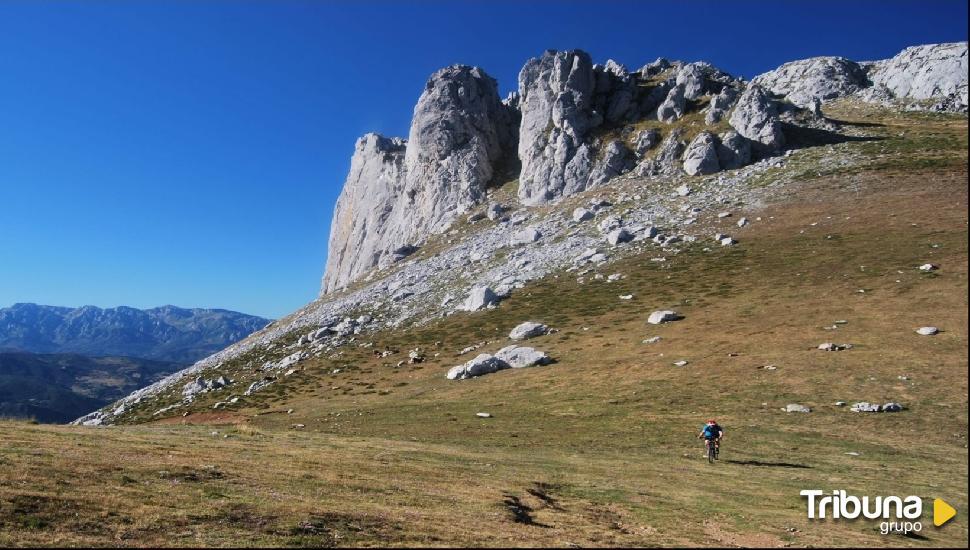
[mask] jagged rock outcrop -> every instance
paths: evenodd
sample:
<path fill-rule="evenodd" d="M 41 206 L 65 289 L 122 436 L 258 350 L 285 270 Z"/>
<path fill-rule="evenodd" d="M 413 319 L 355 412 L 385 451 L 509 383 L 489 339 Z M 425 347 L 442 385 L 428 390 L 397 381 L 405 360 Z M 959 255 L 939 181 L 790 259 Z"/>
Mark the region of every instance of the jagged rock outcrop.
<path fill-rule="evenodd" d="M 664 139 L 654 157 L 643 160 L 638 164 L 636 170 L 638 174 L 646 176 L 668 175 L 674 173 L 680 169 L 680 160 L 686 146 L 684 139 L 686 133 L 683 128 L 674 128 Z"/>
<path fill-rule="evenodd" d="M 771 93 L 783 97 L 797 106 L 804 108 L 811 108 L 815 100 L 824 101 L 841 97 L 855 93 L 869 84 L 866 72 L 858 63 L 841 57 L 815 57 L 786 63 L 774 70 L 761 74 L 751 82 L 760 86 Z"/>
<path fill-rule="evenodd" d="M 685 63 L 661 58 L 633 72 L 614 60 L 596 66 L 584 51 L 549 51 L 527 62 L 518 75 L 518 91 L 500 100 L 495 82 L 479 68 L 456 65 L 433 74 L 416 106 L 408 141 L 368 135 L 359 142 L 333 222 L 324 293 L 344 287 L 370 269 L 404 260 L 430 235 L 447 229 L 458 216 L 486 200 L 486 190 L 498 172 L 520 162 L 518 200 L 527 206 L 553 201 L 606 183 L 634 168 L 642 175 L 706 174 L 739 167 L 781 151 L 787 144 L 783 129 L 798 125 L 835 131 L 835 124 L 822 118 L 821 102 L 850 95 L 873 101 L 911 100 L 910 107 L 950 110 L 967 110 L 967 43 L 911 47 L 889 60 L 861 64 L 841 57 L 818 57 L 791 62 L 758 76 L 749 85 L 705 62 Z M 703 107 L 707 129 L 638 130 L 636 124 L 653 118 L 670 124 Z M 499 223 L 508 217 L 489 211 L 488 218 Z"/>
<path fill-rule="evenodd" d="M 406 181 L 403 193 L 406 222 L 398 226 L 397 230 L 421 238 L 425 232 L 440 232 L 471 206 L 483 202 L 485 189 L 506 153 L 514 152 L 517 132 L 515 119 L 498 94 L 496 81 L 476 67 L 457 65 L 436 72 L 429 80 L 415 108 L 405 153 Z"/>
<path fill-rule="evenodd" d="M 518 149 L 521 168 L 519 183 L 519 198 L 526 205 L 536 204 L 581 191 L 588 187 L 592 164 L 591 148 L 586 142 L 587 131 L 601 123 L 601 115 L 591 112 L 595 81 L 592 62 L 588 54 L 579 50 L 564 52 L 547 51 L 541 57 L 530 59 L 519 73 L 519 85 L 521 120 Z"/>
<path fill-rule="evenodd" d="M 416 106 L 407 142 L 369 134 L 358 140 L 348 176 L 337 204 L 332 224 L 326 273 L 322 285 L 322 294 L 344 287 L 372 267 L 385 265 L 403 256 L 397 252 L 404 246 L 411 247 L 431 234 L 442 231 L 470 207 L 484 200 L 486 189 L 498 169 L 514 155 L 518 120 L 515 110 L 499 98 L 496 82 L 479 68 L 457 65 L 440 70 L 431 76 Z"/>
<path fill-rule="evenodd" d="M 709 132 L 703 131 L 696 136 L 688 146 L 684 154 L 683 170 L 689 175 L 701 175 L 714 173 L 720 170 L 718 154 L 718 145 L 717 138 Z"/>
<path fill-rule="evenodd" d="M 938 109 L 966 111 L 968 104 L 968 42 L 959 42 L 916 46 L 907 48 L 891 59 L 875 62 L 868 65 L 869 77 L 875 87 L 888 93 L 893 99 L 936 100 Z"/>
<path fill-rule="evenodd" d="M 705 123 L 709 125 L 716 124 L 721 121 L 725 114 L 727 114 L 736 102 L 740 92 L 736 86 L 725 86 L 718 95 L 712 96 L 705 119 Z"/>
<path fill-rule="evenodd" d="M 751 159 L 751 142 L 733 130 L 719 136 L 719 143 L 717 149 L 717 155 L 720 168 L 724 170 L 731 170 L 740 168 L 750 163 Z"/>
<path fill-rule="evenodd" d="M 657 120 L 667 123 L 675 121 L 683 116 L 686 106 L 685 86 L 677 84 L 671 89 L 664 100 L 657 109 Z"/>
<path fill-rule="evenodd" d="M 773 99 L 757 84 L 752 84 L 747 87 L 738 100 L 729 120 L 730 125 L 742 136 L 752 141 L 755 150 L 764 153 L 771 153 L 779 150 L 784 146 L 785 140 L 780 120 L 777 102 Z"/>

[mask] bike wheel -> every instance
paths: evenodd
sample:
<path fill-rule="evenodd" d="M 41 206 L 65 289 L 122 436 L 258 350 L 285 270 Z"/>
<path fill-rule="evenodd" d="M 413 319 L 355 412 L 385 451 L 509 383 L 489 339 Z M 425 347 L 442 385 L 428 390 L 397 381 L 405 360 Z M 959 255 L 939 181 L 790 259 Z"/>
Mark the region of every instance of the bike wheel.
<path fill-rule="evenodd" d="M 707 444 L 708 448 L 708 454 L 709 463 L 713 464 L 716 458 L 715 456 L 716 452 L 716 447 L 713 442 L 713 440 L 708 440 Z"/>

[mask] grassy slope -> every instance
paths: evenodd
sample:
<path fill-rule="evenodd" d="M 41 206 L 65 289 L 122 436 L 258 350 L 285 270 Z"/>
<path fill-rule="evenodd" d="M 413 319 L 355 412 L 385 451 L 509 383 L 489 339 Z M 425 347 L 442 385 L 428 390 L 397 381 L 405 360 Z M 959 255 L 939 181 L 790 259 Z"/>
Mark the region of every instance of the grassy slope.
<path fill-rule="evenodd" d="M 272 401 L 243 401 L 232 410 L 194 414 L 157 424 L 95 430 L 5 423 L 0 430 L 0 544 L 372 544 L 603 545 L 714 544 L 737 545 L 927 545 L 926 541 L 880 535 L 869 522 L 808 522 L 798 490 L 843 488 L 863 494 L 916 494 L 947 499 L 961 514 L 944 529 L 923 529 L 933 546 L 967 543 L 967 213 L 966 120 L 911 116 L 879 120 L 886 137 L 906 131 L 910 137 L 851 145 L 879 169 L 818 177 L 807 166 L 788 199 L 745 215 L 764 219 L 741 231 L 721 220 L 742 245 L 705 251 L 699 246 L 659 263 L 649 254 L 620 261 L 602 272 L 626 274 L 624 281 L 578 283 L 573 275 L 546 279 L 520 291 L 494 311 L 454 316 L 414 331 L 380 334 L 371 348 L 348 350 L 339 361 L 314 361 L 267 392 Z M 452 383 L 442 377 L 458 349 L 488 339 L 483 352 L 499 348 L 510 328 L 526 318 L 546 322 L 561 330 L 533 342 L 558 360 L 554 365 Z M 705 417 L 716 414 L 729 433 L 720 465 L 708 466 L 693 435 Z M 910 409 L 900 414 L 860 415 L 832 405 L 836 400 L 901 401 Z M 667 306 L 686 314 L 685 320 L 660 328 L 643 323 L 648 312 Z M 414 346 L 439 355 L 420 365 L 393 367 Z M 826 353 L 812 349 L 823 341 L 852 342 L 851 351 Z M 793 401 L 814 407 L 810 415 L 792 415 L 778 410 Z M 928 339 L 913 330 L 926 324 L 940 325 L 944 333 Z M 940 272 L 925 275 L 914 268 L 927 261 L 941 265 Z M 371 351 L 388 346 L 400 353 L 377 360 Z M 839 117 L 864 121 L 869 114 L 844 110 Z M 834 332 L 821 328 L 841 319 L 849 323 Z M 664 337 L 657 345 L 640 343 L 653 334 Z"/>

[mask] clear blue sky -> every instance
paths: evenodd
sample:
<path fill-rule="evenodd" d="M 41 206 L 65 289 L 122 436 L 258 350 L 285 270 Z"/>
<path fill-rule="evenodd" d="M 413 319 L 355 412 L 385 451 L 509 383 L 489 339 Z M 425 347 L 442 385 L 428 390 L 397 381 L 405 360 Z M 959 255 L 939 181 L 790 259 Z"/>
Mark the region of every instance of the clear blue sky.
<path fill-rule="evenodd" d="M 770 2 L 541 2 L 509 1 L 421 2 L 241 0 L 85 1 L 0 0 L 0 308 L 22 300 L 57 305 L 222 307 L 277 318 L 313 299 L 324 266 L 330 217 L 347 170 L 355 139 L 367 131 L 406 136 L 412 108 L 430 72 L 452 63 L 478 64 L 499 80 L 502 93 L 512 90 L 521 64 L 546 49 L 583 48 L 601 63 L 611 57 L 634 68 L 659 56 L 688 60 L 708 60 L 728 71 L 748 78 L 791 59 L 830 54 L 862 60 L 890 57 L 909 44 L 967 40 L 966 1 Z"/>

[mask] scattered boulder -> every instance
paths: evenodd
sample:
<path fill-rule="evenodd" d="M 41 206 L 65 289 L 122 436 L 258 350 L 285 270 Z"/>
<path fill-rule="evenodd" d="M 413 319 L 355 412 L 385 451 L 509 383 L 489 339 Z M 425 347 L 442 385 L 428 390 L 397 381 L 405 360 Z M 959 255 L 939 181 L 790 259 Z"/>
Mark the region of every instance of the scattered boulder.
<path fill-rule="evenodd" d="M 503 215 L 506 211 L 506 208 L 502 204 L 495 202 L 491 202 L 488 206 L 485 213 L 486 217 L 490 220 L 494 221 L 498 221 Z"/>
<path fill-rule="evenodd" d="M 935 335 L 939 333 L 939 328 L 932 326 L 924 326 L 916 330 L 917 333 L 924 336 L 930 336 Z"/>
<path fill-rule="evenodd" d="M 939 267 L 935 265 L 930 263 L 925 263 L 927 264 L 920 265 L 918 269 L 923 272 L 929 272 L 936 271 Z"/>
<path fill-rule="evenodd" d="M 648 324 L 661 324 L 675 321 L 683 319 L 683 316 L 672 310 L 659 310 L 651 313 L 647 320 Z"/>
<path fill-rule="evenodd" d="M 781 410 L 789 413 L 810 413 L 812 408 L 799 404 L 789 404 Z"/>
<path fill-rule="evenodd" d="M 867 402 L 859 402 L 854 404 L 853 404 L 850 410 L 853 412 L 900 412 L 904 410 L 904 406 L 895 402 L 886 403 L 881 405 Z"/>
<path fill-rule="evenodd" d="M 492 289 L 486 286 L 476 286 L 471 291 L 463 305 L 464 311 L 476 311 L 498 303 L 499 298 Z"/>
<path fill-rule="evenodd" d="M 536 242 L 542 237 L 542 233 L 537 229 L 533 227 L 528 227 L 516 233 L 511 237 L 510 242 L 511 245 L 517 245 L 530 244 Z"/>
<path fill-rule="evenodd" d="M 509 335 L 509 338 L 515 340 L 522 340 L 544 335 L 548 333 L 549 327 L 544 324 L 528 321 L 520 324 L 513 328 Z"/>
<path fill-rule="evenodd" d="M 850 344 L 837 344 L 829 342 L 818 345 L 817 349 L 823 351 L 840 351 L 852 349 L 853 346 Z"/>
<path fill-rule="evenodd" d="M 512 368 L 509 364 L 489 354 L 481 354 L 463 364 L 452 368 L 446 373 L 446 378 L 450 380 L 462 380 L 496 372 L 505 369 Z"/>
<path fill-rule="evenodd" d="M 580 222 L 589 220 L 593 218 L 595 214 L 589 210 L 585 208 L 579 207 L 574 210 L 572 214 L 572 218 L 574 222 Z"/>
<path fill-rule="evenodd" d="M 526 347 L 511 345 L 501 349 L 495 354 L 495 358 L 506 363 L 512 368 L 525 368 L 534 366 L 545 365 L 551 361 L 547 354 L 530 347 Z"/>
<path fill-rule="evenodd" d="M 609 244 L 615 246 L 619 244 L 631 241 L 635 236 L 624 228 L 619 228 L 608 233 L 606 238 Z"/>

